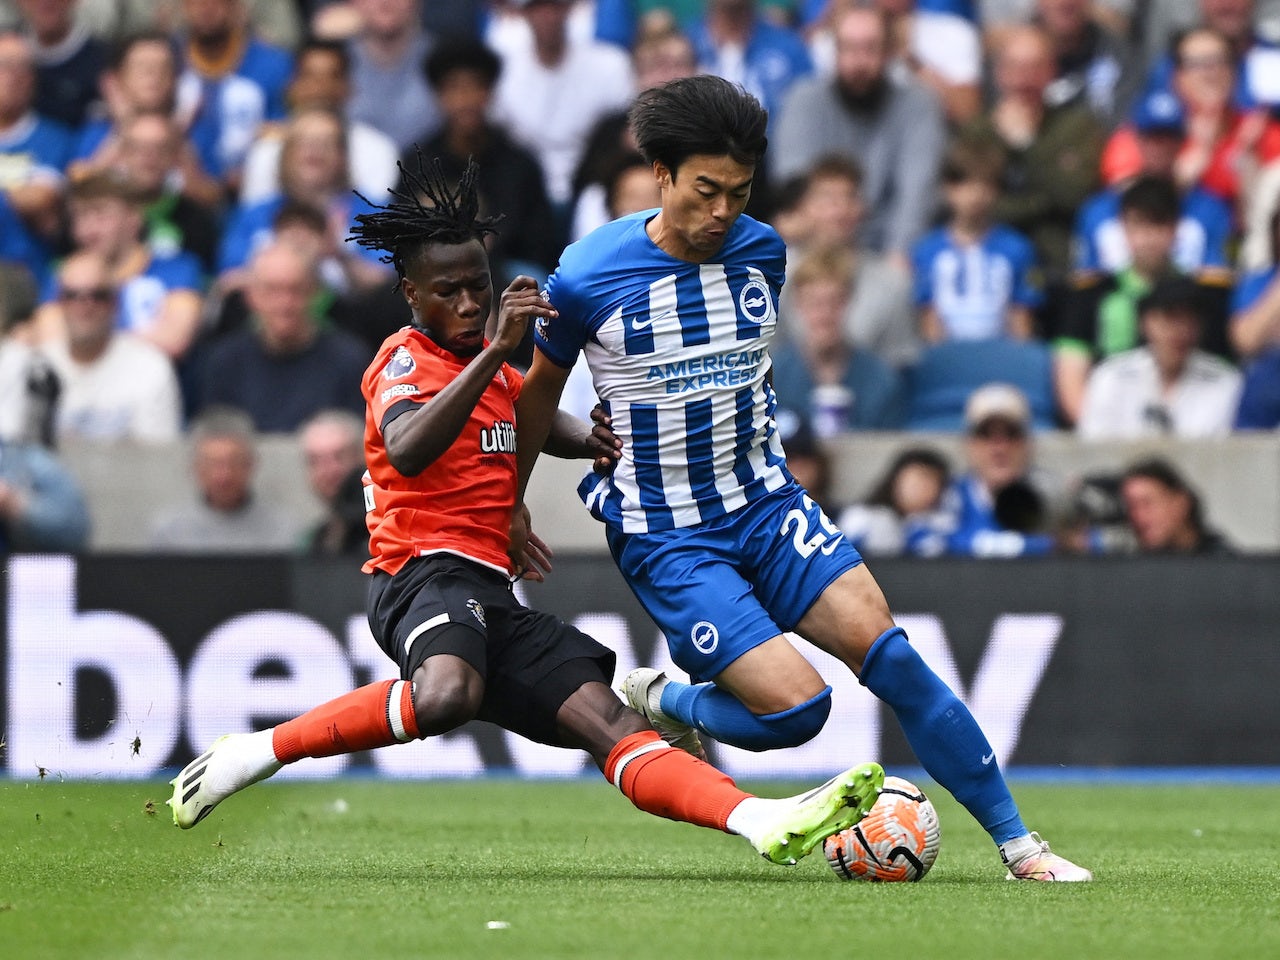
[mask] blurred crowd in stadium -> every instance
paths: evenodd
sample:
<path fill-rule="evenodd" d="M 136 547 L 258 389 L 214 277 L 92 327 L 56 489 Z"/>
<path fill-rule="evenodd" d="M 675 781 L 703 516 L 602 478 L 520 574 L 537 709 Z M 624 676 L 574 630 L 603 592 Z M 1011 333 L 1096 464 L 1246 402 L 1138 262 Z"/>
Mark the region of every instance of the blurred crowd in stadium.
<path fill-rule="evenodd" d="M 360 374 L 384 337 L 408 320 L 389 265 L 345 240 L 351 218 L 403 184 L 396 160 L 438 156 L 451 176 L 477 158 L 485 206 L 506 216 L 492 249 L 500 286 L 521 272 L 545 280 L 563 246 L 612 217 L 657 205 L 656 184 L 626 131 L 625 110 L 639 89 L 707 71 L 740 83 L 770 109 L 770 147 L 747 212 L 776 226 L 790 253 L 773 367 L 780 426 L 794 467 L 821 500 L 827 487 L 824 441 L 851 431 L 940 431 L 965 435 L 962 464 L 910 442 L 865 503 L 827 507 L 868 554 L 1015 556 L 1055 552 L 1226 551 L 1177 465 L 1151 460 L 1062 492 L 1034 467 L 1033 432 L 1064 429 L 1085 439 L 1210 438 L 1280 426 L 1280 2 L 1272 0 L 361 0 L 0 0 L 0 550 L 84 548 L 91 519 L 59 452 L 78 444 L 138 445 L 190 440 L 195 487 L 189 505 L 157 513 L 151 538 L 157 549 L 362 551 Z M 252 495 L 255 438 L 280 433 L 298 437 L 315 495 L 331 509 L 318 528 L 300 532 Z M 594 403 L 589 377 L 576 370 L 565 401 L 584 415 Z"/>

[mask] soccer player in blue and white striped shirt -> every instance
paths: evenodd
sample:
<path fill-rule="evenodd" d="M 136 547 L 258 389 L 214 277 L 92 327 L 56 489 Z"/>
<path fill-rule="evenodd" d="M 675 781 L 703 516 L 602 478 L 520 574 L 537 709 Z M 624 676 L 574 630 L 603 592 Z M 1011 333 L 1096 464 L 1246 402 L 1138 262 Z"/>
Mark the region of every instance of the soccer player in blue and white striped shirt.
<path fill-rule="evenodd" d="M 913 650 L 859 554 L 789 474 L 777 435 L 768 347 L 774 333 L 785 266 L 784 244 L 771 228 L 743 214 L 765 148 L 767 115 L 754 98 L 720 78 L 699 75 L 647 91 L 636 100 L 630 119 L 641 151 L 654 166 L 662 207 L 609 223 L 566 249 L 546 291 L 556 315 L 538 321 L 534 361 L 516 406 L 521 492 L 547 436 L 563 385 L 579 353 L 584 351 L 599 395 L 623 448 L 616 469 L 604 479 L 589 475 L 578 491 L 606 528 L 610 549 L 624 577 L 666 637 L 674 660 L 695 682 L 686 685 L 645 667 L 630 674 L 624 685 L 628 699 L 670 741 L 700 753 L 699 731 L 733 746 L 759 751 L 805 743 L 819 732 L 829 715 L 831 688 L 783 634 L 791 630 L 843 661 L 873 693 L 892 707 L 925 769 L 963 803 L 993 837 L 1014 879 L 1090 880 L 1090 872 L 1056 855 L 1024 826 L 986 738 L 967 708 Z"/>

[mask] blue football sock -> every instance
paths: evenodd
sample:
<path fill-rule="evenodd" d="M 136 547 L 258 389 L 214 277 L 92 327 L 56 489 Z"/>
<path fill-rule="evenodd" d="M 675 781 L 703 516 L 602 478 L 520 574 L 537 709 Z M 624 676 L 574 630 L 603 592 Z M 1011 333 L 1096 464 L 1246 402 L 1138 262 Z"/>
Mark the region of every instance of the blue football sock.
<path fill-rule="evenodd" d="M 756 752 L 802 744 L 813 738 L 821 729 L 830 713 L 831 703 L 830 685 L 813 698 L 788 710 L 766 715 L 755 715 L 733 695 L 711 683 L 691 685 L 669 680 L 662 689 L 661 706 L 663 714 L 695 727 L 720 742 Z"/>
<path fill-rule="evenodd" d="M 966 706 L 917 654 L 901 628 L 895 627 L 876 638 L 865 659 L 860 681 L 893 710 L 909 742 L 927 773 L 963 804 L 998 845 L 1027 833 L 986 737 Z"/>

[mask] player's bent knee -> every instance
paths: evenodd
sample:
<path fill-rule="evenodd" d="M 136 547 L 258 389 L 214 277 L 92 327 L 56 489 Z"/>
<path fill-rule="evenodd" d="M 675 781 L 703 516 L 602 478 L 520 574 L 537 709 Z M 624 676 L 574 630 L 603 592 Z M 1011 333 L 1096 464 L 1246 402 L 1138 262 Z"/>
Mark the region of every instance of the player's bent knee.
<path fill-rule="evenodd" d="M 482 704 L 484 690 L 483 679 L 472 669 L 442 675 L 436 674 L 419 679 L 415 674 L 413 701 L 415 717 L 420 735 L 424 737 L 450 731 L 476 718 Z"/>
<path fill-rule="evenodd" d="M 736 742 L 736 746 L 755 751 L 761 751 L 802 745 L 815 737 L 823 728 L 830 714 L 832 687 L 826 686 L 823 691 L 809 700 L 785 711 L 757 717 L 759 724 L 757 736 L 752 738 L 753 742 Z"/>

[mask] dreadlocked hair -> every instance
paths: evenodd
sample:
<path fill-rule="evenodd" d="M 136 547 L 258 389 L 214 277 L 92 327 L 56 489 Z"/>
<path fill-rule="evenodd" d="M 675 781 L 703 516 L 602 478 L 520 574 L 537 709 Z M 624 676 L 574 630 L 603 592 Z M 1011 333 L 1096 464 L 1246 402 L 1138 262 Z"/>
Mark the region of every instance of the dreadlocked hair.
<path fill-rule="evenodd" d="M 451 190 L 438 158 L 426 161 L 419 149 L 416 175 L 398 161 L 402 188 L 390 190 L 391 202 L 385 205 L 373 204 L 357 191 L 357 195 L 377 211 L 372 213 L 357 214 L 348 239 L 363 247 L 385 251 L 382 262 L 393 264 L 399 278 L 405 277 L 405 259 L 429 243 L 458 244 L 481 239 L 494 232 L 501 217 L 480 217 L 477 183 L 479 169 L 474 159 L 470 159 L 455 191 Z"/>

